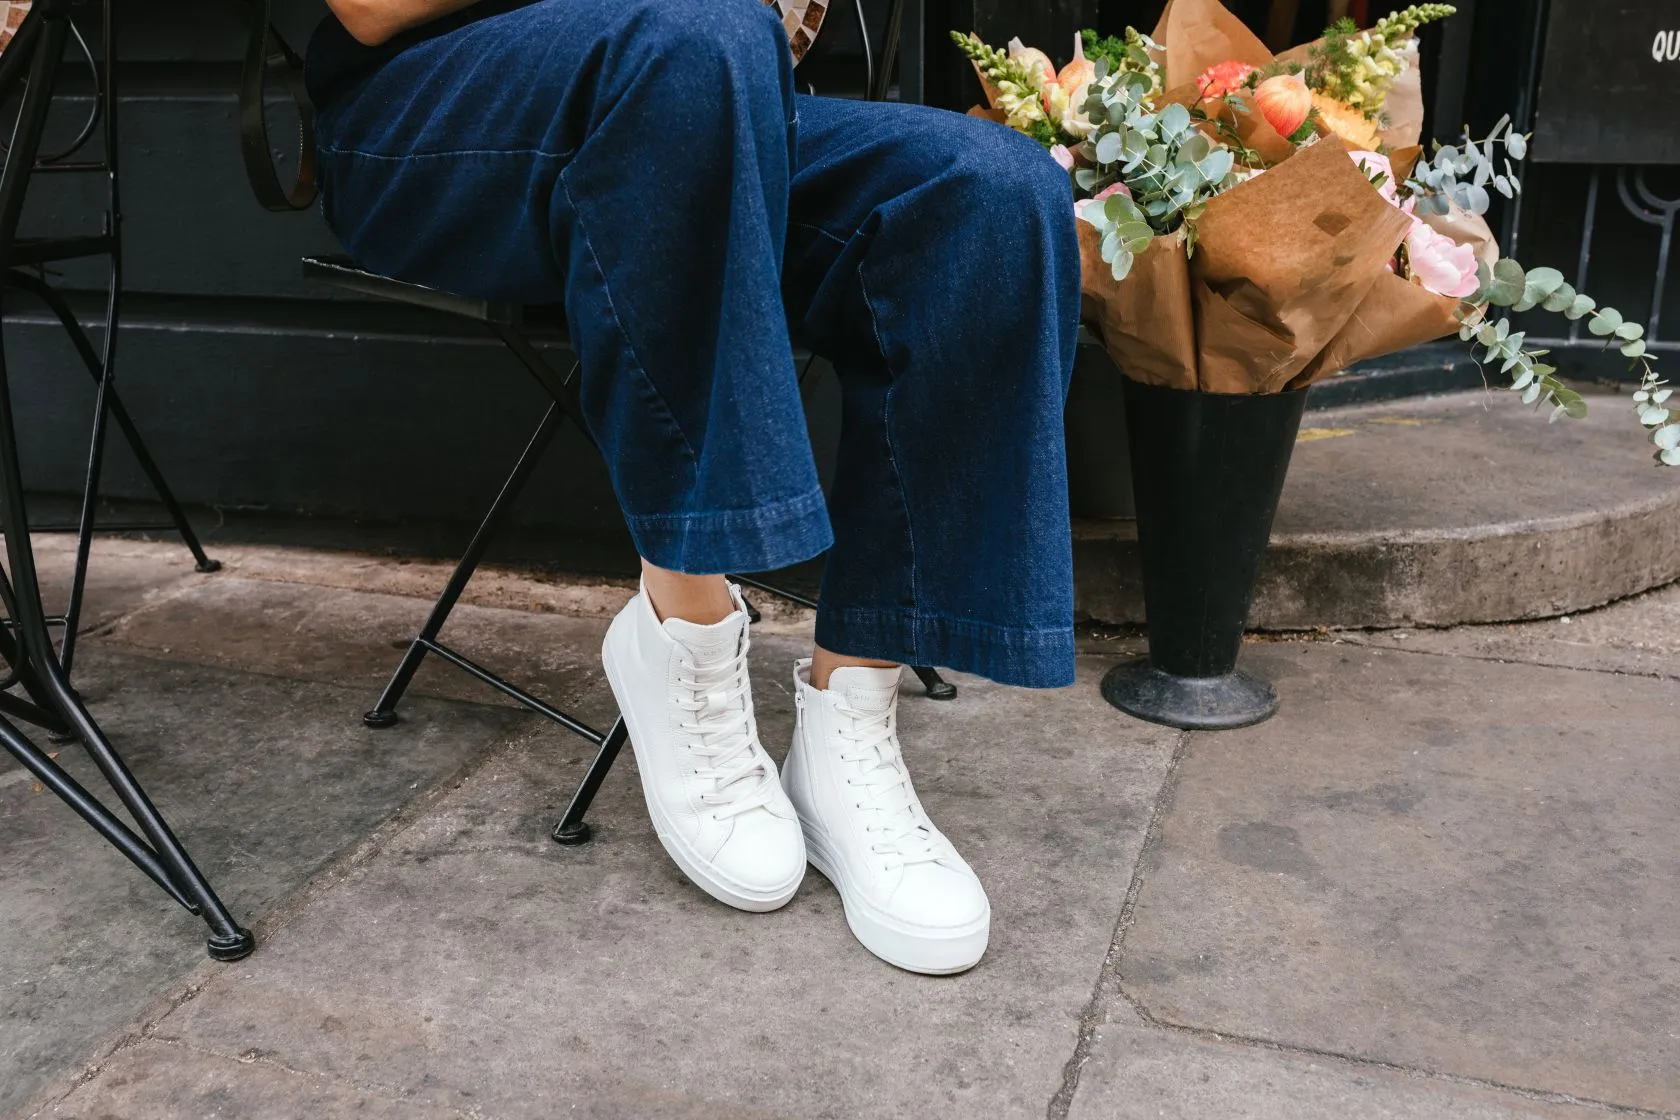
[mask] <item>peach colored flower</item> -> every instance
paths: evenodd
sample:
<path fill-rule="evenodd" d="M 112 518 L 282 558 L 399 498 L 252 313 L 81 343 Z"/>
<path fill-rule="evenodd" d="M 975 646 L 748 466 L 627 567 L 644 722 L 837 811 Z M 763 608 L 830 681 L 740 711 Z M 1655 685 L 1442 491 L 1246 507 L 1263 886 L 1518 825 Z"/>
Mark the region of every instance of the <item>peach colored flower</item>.
<path fill-rule="evenodd" d="M 1018 37 L 1010 40 L 1007 46 L 1008 57 L 1024 66 L 1030 71 L 1036 71 L 1041 86 L 1055 80 L 1056 70 L 1049 56 L 1039 49 L 1028 47 Z"/>
<path fill-rule="evenodd" d="M 1058 144 L 1049 148 L 1049 155 L 1065 170 L 1071 172 L 1074 166 L 1074 160 L 1072 152 L 1064 145 Z"/>
<path fill-rule="evenodd" d="M 1222 97 L 1242 87 L 1247 78 L 1254 72 L 1255 67 L 1237 60 L 1229 60 L 1211 66 L 1196 79 L 1196 85 L 1202 97 L 1212 99 Z"/>
<path fill-rule="evenodd" d="M 1281 136 L 1288 138 L 1300 129 L 1306 120 L 1312 105 L 1311 92 L 1299 76 L 1291 74 L 1279 74 L 1260 82 L 1255 91 L 1255 101 L 1258 109 L 1269 125 Z"/>

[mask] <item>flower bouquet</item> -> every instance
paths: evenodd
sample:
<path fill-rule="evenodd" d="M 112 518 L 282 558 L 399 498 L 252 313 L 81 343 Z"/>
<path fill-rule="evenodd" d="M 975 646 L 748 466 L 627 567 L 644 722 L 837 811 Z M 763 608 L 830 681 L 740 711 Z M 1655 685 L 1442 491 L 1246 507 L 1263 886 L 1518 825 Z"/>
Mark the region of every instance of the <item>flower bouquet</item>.
<path fill-rule="evenodd" d="M 1308 385 L 1359 361 L 1457 332 L 1483 367 L 1497 363 L 1526 403 L 1549 407 L 1552 419 L 1585 414 L 1586 403 L 1495 309 L 1539 308 L 1580 319 L 1642 372 L 1634 404 L 1662 463 L 1680 466 L 1680 423 L 1672 420 L 1638 325 L 1576 290 L 1554 269 L 1526 270 L 1500 254 L 1483 216 L 1494 192 L 1513 197 L 1528 138 L 1503 121 L 1486 136 L 1425 154 L 1419 146 L 1424 111 L 1415 37 L 1419 26 L 1454 14 L 1446 4 L 1423 3 L 1393 13 L 1363 31 L 1342 20 L 1317 40 L 1275 56 L 1216 0 L 1171 0 L 1152 34 L 1102 38 L 1084 31 L 1065 67 L 1017 41 L 998 51 L 971 35 L 952 36 L 974 65 L 987 101 L 973 111 L 1031 135 L 1068 171 L 1080 223 L 1085 318 L 1124 375 L 1151 658 L 1109 674 L 1103 690 L 1112 702 L 1143 717 L 1182 727 L 1237 727 L 1270 716 L 1277 702 L 1269 685 L 1234 668 L 1252 590 L 1286 472 Z"/>

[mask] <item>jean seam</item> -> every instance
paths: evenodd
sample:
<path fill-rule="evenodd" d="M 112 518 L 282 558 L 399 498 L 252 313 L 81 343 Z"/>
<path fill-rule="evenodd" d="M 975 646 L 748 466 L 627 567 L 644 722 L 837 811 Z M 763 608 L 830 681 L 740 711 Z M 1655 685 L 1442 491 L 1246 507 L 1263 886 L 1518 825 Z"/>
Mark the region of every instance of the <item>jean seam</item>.
<path fill-rule="evenodd" d="M 566 179 L 566 169 L 562 169 L 557 180 L 575 219 L 577 230 L 600 281 L 607 308 L 633 364 L 673 430 L 677 433 L 685 454 L 691 467 L 698 464 L 698 456 L 671 408 L 656 384 L 648 374 L 618 313 L 604 269 L 601 265 L 581 211 L 576 205 Z"/>
<path fill-rule="evenodd" d="M 694 525 L 707 525 L 726 528 L 735 523 L 744 522 L 757 526 L 768 524 L 770 519 L 783 513 L 802 514 L 822 507 L 824 500 L 821 490 L 814 490 L 794 497 L 760 506 L 717 510 L 676 513 L 637 514 L 625 513 L 626 520 L 637 525 L 653 528 Z"/>
<path fill-rule="evenodd" d="M 990 632 L 1028 636 L 1048 635 L 1059 636 L 1068 632 L 1071 627 L 1062 625 L 1046 626 L 1005 625 L 939 612 L 893 607 L 856 606 L 827 608 L 835 615 L 845 617 L 902 619 L 906 618 L 916 622 L 948 623 L 955 627 L 980 632 Z"/>
<path fill-rule="evenodd" d="M 545 159 L 563 160 L 575 155 L 576 149 L 556 153 L 540 148 L 478 149 L 453 149 L 441 151 L 389 154 L 322 143 L 317 145 L 322 154 L 341 155 L 391 162 L 470 156 L 533 156 Z"/>
<path fill-rule="evenodd" d="M 864 262 L 860 261 L 857 267 L 858 278 L 865 305 L 868 309 L 873 333 L 890 383 L 883 397 L 882 429 L 890 466 L 904 511 L 909 552 L 910 611 L 916 612 L 920 603 L 913 522 L 903 476 L 893 444 L 892 425 L 893 398 L 899 382 L 887 352 L 873 298 L 869 293 L 864 273 Z M 913 647 L 911 653 L 917 652 Z"/>
<path fill-rule="evenodd" d="M 789 225 L 814 232 L 831 240 L 843 247 L 849 244 L 849 239 L 843 238 L 824 228 L 808 223 L 794 220 L 790 220 Z M 853 234 L 854 238 L 862 232 L 858 231 Z"/>

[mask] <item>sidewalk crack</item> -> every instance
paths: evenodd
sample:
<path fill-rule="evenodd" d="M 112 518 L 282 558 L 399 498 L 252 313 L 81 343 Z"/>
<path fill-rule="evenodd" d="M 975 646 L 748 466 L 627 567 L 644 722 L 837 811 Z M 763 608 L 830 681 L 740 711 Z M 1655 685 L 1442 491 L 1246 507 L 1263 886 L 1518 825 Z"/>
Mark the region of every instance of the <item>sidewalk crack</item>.
<path fill-rule="evenodd" d="M 1152 808 L 1144 839 L 1136 858 L 1118 919 L 1091 996 L 1080 1017 L 1076 1045 L 1064 1067 L 1062 1083 L 1047 1105 L 1046 1120 L 1065 1120 L 1070 1111 L 1084 1066 L 1089 1060 L 1098 1029 L 1116 1000 L 1124 1001 L 1148 1023 L 1151 1017 L 1122 988 L 1119 977 L 1119 965 L 1126 937 L 1133 923 L 1147 868 L 1161 842 L 1164 817 L 1174 799 L 1181 764 L 1189 749 L 1190 733 L 1180 732 Z"/>

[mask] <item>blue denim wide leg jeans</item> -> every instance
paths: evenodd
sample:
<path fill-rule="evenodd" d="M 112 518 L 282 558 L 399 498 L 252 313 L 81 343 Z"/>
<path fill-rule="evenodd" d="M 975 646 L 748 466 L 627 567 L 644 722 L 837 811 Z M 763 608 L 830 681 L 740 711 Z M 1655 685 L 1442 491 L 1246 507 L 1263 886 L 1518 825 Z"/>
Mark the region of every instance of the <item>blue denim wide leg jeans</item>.
<path fill-rule="evenodd" d="M 773 570 L 829 550 L 815 637 L 837 653 L 952 667 L 1018 686 L 1061 686 L 1073 681 L 1072 574 L 1062 415 L 1079 314 L 1078 248 L 1066 174 L 1031 141 L 993 123 L 923 107 L 795 96 L 786 37 L 761 0 L 500 0 L 368 53 L 329 19 L 311 44 L 311 87 L 318 105 L 324 209 L 343 245 L 365 268 L 464 294 L 528 303 L 563 302 L 582 367 L 582 400 L 639 553 L 658 566 L 694 573 Z M 831 494 L 819 490 L 792 359 L 793 337 L 834 362 L 844 397 L 840 458 Z"/>

